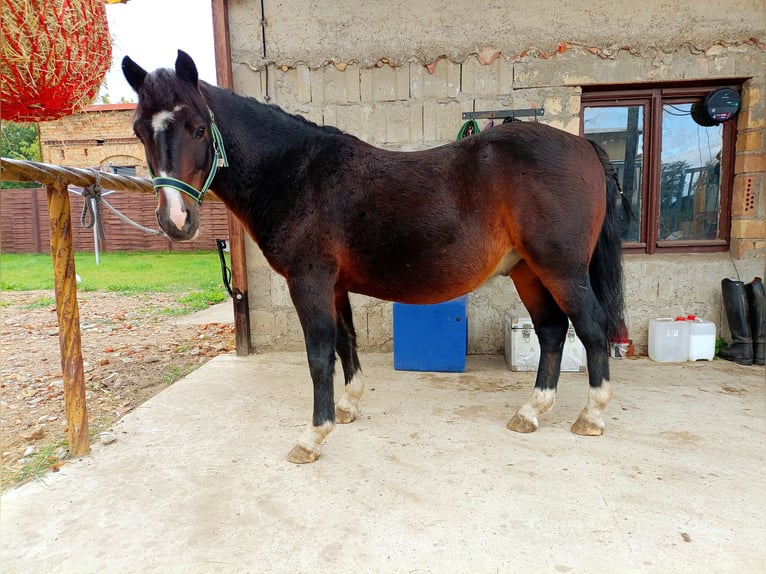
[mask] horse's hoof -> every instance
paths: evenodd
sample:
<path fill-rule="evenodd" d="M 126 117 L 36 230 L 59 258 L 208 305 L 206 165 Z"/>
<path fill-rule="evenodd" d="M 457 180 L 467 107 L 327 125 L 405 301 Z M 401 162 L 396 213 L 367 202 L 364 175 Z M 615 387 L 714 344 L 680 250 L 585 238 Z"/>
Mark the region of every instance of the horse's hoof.
<path fill-rule="evenodd" d="M 536 431 L 539 426 L 534 422 L 522 416 L 517 413 L 513 417 L 507 424 L 507 428 L 510 430 L 521 433 L 530 433 Z"/>
<path fill-rule="evenodd" d="M 305 464 L 315 462 L 319 457 L 319 453 L 310 450 L 299 444 L 296 444 L 287 456 L 287 460 L 292 463 L 297 464 Z"/>
<path fill-rule="evenodd" d="M 336 403 L 335 414 L 335 422 L 339 424 L 347 424 L 352 422 L 356 420 L 358 414 L 358 410 L 353 411 L 345 409 L 340 405 Z"/>
<path fill-rule="evenodd" d="M 600 425 L 594 422 L 581 417 L 577 419 L 570 429 L 572 433 L 583 436 L 601 436 L 604 431 L 603 423 Z"/>

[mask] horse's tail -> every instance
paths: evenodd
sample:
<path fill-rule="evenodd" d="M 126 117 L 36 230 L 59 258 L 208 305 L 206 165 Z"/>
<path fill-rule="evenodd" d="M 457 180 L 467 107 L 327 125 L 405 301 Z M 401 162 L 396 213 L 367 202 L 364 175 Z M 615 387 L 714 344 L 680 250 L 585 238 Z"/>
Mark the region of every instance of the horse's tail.
<path fill-rule="evenodd" d="M 622 245 L 619 220 L 617 212 L 617 199 L 620 198 L 627 218 L 632 218 L 632 210 L 628 200 L 621 191 L 617 175 L 605 150 L 598 144 L 589 140 L 593 147 L 604 169 L 606 178 L 606 213 L 600 234 L 590 263 L 589 272 L 591 285 L 607 316 L 607 334 L 610 340 L 624 339 L 628 334 L 624 319 L 624 304 L 622 258 Z"/>

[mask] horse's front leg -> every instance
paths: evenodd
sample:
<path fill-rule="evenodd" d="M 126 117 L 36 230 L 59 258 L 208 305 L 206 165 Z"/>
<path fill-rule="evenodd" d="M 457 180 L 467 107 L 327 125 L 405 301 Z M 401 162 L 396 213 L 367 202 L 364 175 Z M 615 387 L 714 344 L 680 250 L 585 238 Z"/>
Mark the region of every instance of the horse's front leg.
<path fill-rule="evenodd" d="M 326 436 L 333 430 L 335 423 L 335 410 L 333 394 L 333 382 L 335 354 L 336 328 L 332 289 L 326 290 L 319 287 L 321 280 L 313 277 L 304 279 L 288 279 L 291 296 L 295 306 L 303 329 L 311 378 L 313 385 L 313 412 L 312 419 L 305 431 L 288 455 L 288 461 L 299 464 L 310 463 L 318 459 L 321 453 L 321 446 Z"/>

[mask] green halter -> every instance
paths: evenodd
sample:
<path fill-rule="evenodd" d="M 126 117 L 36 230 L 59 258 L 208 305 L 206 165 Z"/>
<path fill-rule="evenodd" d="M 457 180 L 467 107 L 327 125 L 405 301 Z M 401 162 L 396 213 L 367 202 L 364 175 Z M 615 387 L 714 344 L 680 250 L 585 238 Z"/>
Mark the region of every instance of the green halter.
<path fill-rule="evenodd" d="M 199 190 L 183 181 L 172 177 L 153 177 L 152 182 L 156 193 L 159 193 L 159 188 L 168 187 L 178 190 L 195 200 L 198 206 L 202 203 L 203 198 L 213 181 L 219 167 L 228 167 L 228 162 L 221 134 L 214 120 L 214 113 L 208 108 L 210 119 L 210 127 L 212 135 L 214 158 L 208 176 L 201 189 Z"/>

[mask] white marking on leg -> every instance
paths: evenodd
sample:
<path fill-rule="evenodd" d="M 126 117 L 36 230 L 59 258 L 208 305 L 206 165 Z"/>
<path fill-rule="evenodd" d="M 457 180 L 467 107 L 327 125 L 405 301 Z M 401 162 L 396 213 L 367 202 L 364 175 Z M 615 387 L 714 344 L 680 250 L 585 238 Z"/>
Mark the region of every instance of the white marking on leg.
<path fill-rule="evenodd" d="M 352 379 L 351 382 L 345 385 L 343 396 L 336 402 L 336 408 L 349 415 L 349 422 L 357 417 L 359 413 L 358 405 L 363 394 L 365 386 L 363 378 L 358 372 Z"/>
<path fill-rule="evenodd" d="M 581 417 L 595 424 L 601 428 L 604 428 L 604 423 L 602 419 L 602 415 L 612 397 L 612 392 L 610 383 L 604 380 L 599 388 L 590 387 L 588 401 L 581 415 Z"/>
<path fill-rule="evenodd" d="M 328 434 L 333 430 L 334 426 L 335 425 L 329 421 L 319 426 L 315 426 L 310 422 L 303 434 L 299 439 L 296 446 L 299 446 L 319 456 L 321 452 L 321 445 Z"/>
<path fill-rule="evenodd" d="M 538 426 L 538 416 L 546 412 L 552 408 L 555 402 L 556 396 L 556 389 L 544 389 L 542 390 L 535 388 L 526 404 L 519 408 L 516 415 L 528 420 L 536 429 Z"/>

